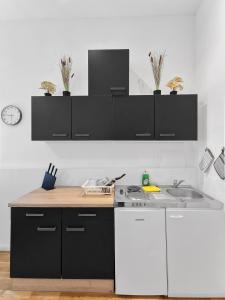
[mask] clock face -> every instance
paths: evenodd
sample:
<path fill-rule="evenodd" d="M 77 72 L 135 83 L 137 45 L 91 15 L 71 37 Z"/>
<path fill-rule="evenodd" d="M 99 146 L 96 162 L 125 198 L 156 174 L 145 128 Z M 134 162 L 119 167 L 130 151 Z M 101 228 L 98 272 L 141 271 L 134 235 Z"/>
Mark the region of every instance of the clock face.
<path fill-rule="evenodd" d="M 1 113 L 1 117 L 3 122 L 7 125 L 15 125 L 19 123 L 21 121 L 22 117 L 22 113 L 18 107 L 11 105 L 4 107 Z"/>

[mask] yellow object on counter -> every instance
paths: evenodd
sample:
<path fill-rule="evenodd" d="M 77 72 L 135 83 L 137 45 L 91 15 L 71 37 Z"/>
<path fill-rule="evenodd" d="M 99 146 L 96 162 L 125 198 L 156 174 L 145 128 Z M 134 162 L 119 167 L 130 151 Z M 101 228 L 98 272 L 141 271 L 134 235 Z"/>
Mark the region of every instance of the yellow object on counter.
<path fill-rule="evenodd" d="M 160 192 L 160 188 L 158 186 L 152 185 L 150 186 L 144 186 L 142 187 L 145 192 Z"/>

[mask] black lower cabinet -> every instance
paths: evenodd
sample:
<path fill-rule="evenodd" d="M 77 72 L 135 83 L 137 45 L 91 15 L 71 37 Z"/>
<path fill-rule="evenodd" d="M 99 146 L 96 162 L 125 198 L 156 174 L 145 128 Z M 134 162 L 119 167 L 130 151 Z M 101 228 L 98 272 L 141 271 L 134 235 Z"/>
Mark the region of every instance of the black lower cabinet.
<path fill-rule="evenodd" d="M 63 209 L 62 220 L 62 277 L 65 278 L 90 279 L 114 279 L 114 215 L 113 208 L 86 208 L 80 209 L 78 208 L 70 209 Z"/>
<path fill-rule="evenodd" d="M 11 251 L 10 276 L 16 278 L 61 278 L 61 209 L 47 208 L 11 208 Z"/>

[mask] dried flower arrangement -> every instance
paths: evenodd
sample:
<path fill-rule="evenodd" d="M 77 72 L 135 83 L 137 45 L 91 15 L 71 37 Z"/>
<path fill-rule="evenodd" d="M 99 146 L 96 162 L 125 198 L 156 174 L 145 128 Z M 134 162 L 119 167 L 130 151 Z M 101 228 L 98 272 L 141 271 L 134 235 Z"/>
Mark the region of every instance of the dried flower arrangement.
<path fill-rule="evenodd" d="M 174 78 L 167 83 L 167 87 L 169 87 L 172 91 L 171 90 L 170 94 L 177 94 L 177 90 L 178 90 L 182 91 L 183 89 L 183 84 L 182 86 L 183 80 L 181 77 L 177 76 L 174 77 Z"/>
<path fill-rule="evenodd" d="M 60 66 L 63 82 L 65 90 L 63 93 L 65 95 L 70 95 L 70 90 L 69 92 L 70 84 L 70 79 L 73 78 L 74 74 L 74 72 L 71 76 L 72 66 L 72 61 L 71 57 L 68 57 L 64 56 L 61 60 L 60 62 Z"/>
<path fill-rule="evenodd" d="M 154 94 L 161 94 L 160 87 L 161 78 L 163 66 L 164 65 L 165 51 L 162 53 L 154 53 L 150 52 L 149 55 L 149 57 L 152 68 L 155 84 L 156 89 L 154 92 Z"/>
<path fill-rule="evenodd" d="M 51 82 L 47 81 L 43 81 L 42 83 L 41 81 L 41 85 L 40 89 L 46 90 L 45 96 L 50 96 L 55 93 L 56 89 L 56 85 Z"/>

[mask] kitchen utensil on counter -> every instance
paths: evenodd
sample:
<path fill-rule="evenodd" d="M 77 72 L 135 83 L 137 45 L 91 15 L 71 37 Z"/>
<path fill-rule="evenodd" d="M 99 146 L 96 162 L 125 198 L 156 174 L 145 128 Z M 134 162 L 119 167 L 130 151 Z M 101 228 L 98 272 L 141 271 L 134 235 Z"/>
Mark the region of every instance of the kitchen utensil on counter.
<path fill-rule="evenodd" d="M 215 161 L 214 163 L 214 167 L 216 171 L 220 178 L 224 180 L 225 178 L 225 147 L 223 147 L 222 150 L 221 154 L 219 156 Z"/>
<path fill-rule="evenodd" d="M 43 178 L 42 188 L 46 190 L 50 190 L 54 189 L 56 180 L 56 174 L 58 169 L 53 165 L 51 164 L 53 163 L 50 163 L 48 169 L 45 173 L 44 180 Z"/>
<path fill-rule="evenodd" d="M 206 172 L 207 172 L 207 171 L 213 163 L 213 162 L 215 158 L 210 149 L 209 148 L 205 148 L 205 151 L 199 164 L 199 167 L 201 171 Z"/>
<path fill-rule="evenodd" d="M 112 195 L 114 191 L 114 183 L 118 180 L 124 177 L 127 174 L 123 174 L 120 176 L 110 180 L 108 177 L 100 178 L 101 179 L 91 178 L 87 180 L 86 180 L 82 186 L 85 195 Z"/>
<path fill-rule="evenodd" d="M 120 176 L 113 179 L 109 182 L 105 185 L 107 186 L 111 186 L 112 185 L 117 181 L 121 179 L 127 175 L 125 173 Z"/>
<path fill-rule="evenodd" d="M 100 182 L 99 179 L 89 178 L 91 179 L 87 179 L 81 187 L 83 188 L 85 196 L 86 195 L 112 195 L 114 191 L 114 185 L 108 186 L 104 185 L 106 184 L 100 185 L 100 183 L 104 181 L 105 183 L 105 180 L 100 179 Z"/>

